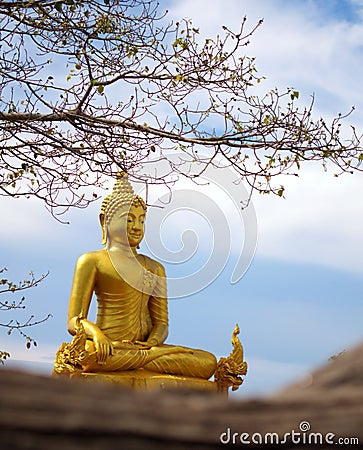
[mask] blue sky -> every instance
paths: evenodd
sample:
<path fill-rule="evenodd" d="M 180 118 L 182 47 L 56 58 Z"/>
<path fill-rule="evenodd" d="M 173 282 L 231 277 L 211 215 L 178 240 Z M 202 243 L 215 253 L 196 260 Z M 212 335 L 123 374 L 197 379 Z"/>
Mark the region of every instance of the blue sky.
<path fill-rule="evenodd" d="M 230 338 L 235 322 L 239 323 L 249 369 L 244 385 L 235 395 L 242 396 L 270 393 L 290 382 L 306 375 L 314 368 L 325 363 L 331 355 L 354 345 L 363 339 L 362 325 L 363 237 L 362 233 L 363 207 L 361 198 L 362 174 L 333 177 L 334 169 L 325 173 L 321 167 L 307 164 L 298 178 L 284 179 L 286 199 L 255 195 L 253 201 L 258 223 L 258 243 L 255 257 L 245 276 L 236 284 L 230 284 L 230 278 L 237 256 L 238 239 L 232 230 L 232 251 L 222 274 L 210 285 L 197 294 L 181 299 L 170 300 L 170 330 L 169 342 L 207 349 L 219 356 L 226 356 L 231 351 Z M 190 17 L 203 34 L 213 36 L 221 32 L 221 24 L 235 29 L 245 14 L 251 26 L 260 18 L 264 18 L 264 23 L 252 38 L 247 53 L 257 57 L 256 64 L 260 74 L 267 77 L 261 89 L 294 87 L 301 92 L 301 106 L 315 93 L 315 114 L 331 117 L 356 105 L 356 112 L 347 120 L 361 129 L 363 115 L 362 66 L 363 52 L 363 1 L 344 1 L 220 0 L 176 1 L 160 2 L 168 9 L 170 18 Z M 100 232 L 98 222 L 98 205 L 92 205 L 88 210 L 74 211 L 69 214 L 70 225 L 62 225 L 52 220 L 42 205 L 34 201 L 0 199 L 2 210 L 7 212 L 1 224 L 3 265 L 9 268 L 9 275 L 18 280 L 31 269 L 37 274 L 50 271 L 49 277 L 38 287 L 27 294 L 29 312 L 41 317 L 50 312 L 54 316 L 48 322 L 28 331 L 38 341 L 38 348 L 26 350 L 23 340 L 14 336 L 9 337 L 0 329 L 0 348 L 9 350 L 12 356 L 7 366 L 50 373 L 55 351 L 63 341 L 69 340 L 66 329 L 67 306 L 74 264 L 80 254 L 100 247 Z M 203 252 L 208 246 L 208 233 L 199 237 L 199 245 Z M 178 265 L 167 266 L 168 273 L 172 276 L 178 271 Z M 198 260 L 190 262 L 190 267 L 198 266 Z M 165 233 L 170 239 L 172 235 L 166 228 Z"/>
<path fill-rule="evenodd" d="M 360 1 L 342 0 L 317 0 L 301 2 L 301 0 L 294 0 L 290 3 L 297 5 L 300 3 L 304 3 L 307 8 L 311 8 L 316 9 L 317 14 L 321 16 L 322 22 L 328 21 L 328 22 L 332 21 L 337 22 L 346 21 L 350 23 L 357 23 L 361 20 L 362 14 L 362 6 Z"/>

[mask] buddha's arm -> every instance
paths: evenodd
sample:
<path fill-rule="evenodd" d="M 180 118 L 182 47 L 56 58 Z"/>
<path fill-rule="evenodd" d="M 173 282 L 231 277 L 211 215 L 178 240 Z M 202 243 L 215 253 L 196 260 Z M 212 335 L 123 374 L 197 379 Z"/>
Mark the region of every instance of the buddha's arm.
<path fill-rule="evenodd" d="M 90 304 L 94 289 L 97 269 L 92 257 L 88 253 L 78 258 L 75 269 L 74 274 L 68 310 L 68 331 L 73 335 L 75 334 L 76 330 L 75 331 L 76 320 L 79 315 L 82 319 L 86 319 L 88 314 Z M 84 326 L 88 328 L 85 320 Z M 89 334 L 86 329 L 87 334 Z"/>
<path fill-rule="evenodd" d="M 162 265 L 160 264 L 157 271 L 158 281 L 154 290 L 153 295 L 149 300 L 149 309 L 153 327 L 146 342 L 151 346 L 160 345 L 165 341 L 168 335 L 168 311 L 167 300 L 166 277 L 165 271 Z"/>
<path fill-rule="evenodd" d="M 113 353 L 113 349 L 111 341 L 107 338 L 97 325 L 87 319 L 87 317 L 94 289 L 97 273 L 97 268 L 95 259 L 89 254 L 84 254 L 78 260 L 75 269 L 70 298 L 68 312 L 68 330 L 73 336 L 76 332 L 76 321 L 79 316 L 81 318 L 81 322 L 87 335 L 94 340 L 97 353 L 98 361 L 101 365 L 104 363 L 109 355 Z"/>

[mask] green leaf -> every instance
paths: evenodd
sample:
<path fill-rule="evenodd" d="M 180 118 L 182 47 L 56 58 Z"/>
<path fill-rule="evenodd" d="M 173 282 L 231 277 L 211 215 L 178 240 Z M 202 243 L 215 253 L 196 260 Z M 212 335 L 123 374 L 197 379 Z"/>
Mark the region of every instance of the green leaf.
<path fill-rule="evenodd" d="M 277 192 L 278 196 L 282 197 L 285 189 L 282 185 L 281 187 Z"/>
<path fill-rule="evenodd" d="M 104 87 L 103 85 L 99 85 L 97 89 L 98 93 L 102 95 L 104 92 Z"/>
<path fill-rule="evenodd" d="M 291 100 L 298 99 L 299 97 L 299 92 L 297 91 L 293 91 L 290 95 Z"/>
<path fill-rule="evenodd" d="M 184 81 L 184 76 L 179 74 L 175 76 L 175 81 Z"/>
<path fill-rule="evenodd" d="M 62 2 L 58 1 L 60 2 L 56 2 L 54 6 L 55 6 L 55 8 L 58 12 L 62 12 Z"/>

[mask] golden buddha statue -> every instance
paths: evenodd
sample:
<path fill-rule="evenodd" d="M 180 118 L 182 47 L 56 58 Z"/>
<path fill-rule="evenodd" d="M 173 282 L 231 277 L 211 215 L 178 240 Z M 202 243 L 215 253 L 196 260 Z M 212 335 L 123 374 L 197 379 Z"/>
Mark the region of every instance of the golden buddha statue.
<path fill-rule="evenodd" d="M 102 203 L 100 217 L 104 249 L 86 253 L 78 259 L 75 269 L 68 311 L 68 331 L 75 336 L 71 344 L 63 344 L 57 353 L 54 369 L 54 374 L 91 373 L 114 373 L 144 369 L 145 373 L 163 374 L 208 380 L 216 371 L 217 363 L 215 356 L 207 351 L 180 346 L 165 344 L 168 333 L 168 313 L 166 279 L 164 267 L 158 262 L 145 255 L 137 253 L 137 249 L 144 235 L 144 223 L 147 209 L 144 200 L 135 194 L 125 174 L 121 172 L 118 176 L 112 192 Z M 97 317 L 94 323 L 87 318 L 93 294 L 97 297 Z M 246 373 L 246 362 L 240 370 L 239 374 Z M 243 353 L 239 356 L 242 364 Z"/>

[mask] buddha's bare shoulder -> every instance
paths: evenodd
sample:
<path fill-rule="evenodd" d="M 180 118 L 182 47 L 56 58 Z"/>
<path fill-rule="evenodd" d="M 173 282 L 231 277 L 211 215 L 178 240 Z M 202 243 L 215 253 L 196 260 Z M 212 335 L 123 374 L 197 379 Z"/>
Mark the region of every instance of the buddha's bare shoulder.
<path fill-rule="evenodd" d="M 97 250 L 85 253 L 78 257 L 77 264 L 79 266 L 86 266 L 93 265 L 91 266 L 97 265 L 102 262 L 109 259 L 108 254 L 106 249 L 99 249 L 101 250 Z"/>

